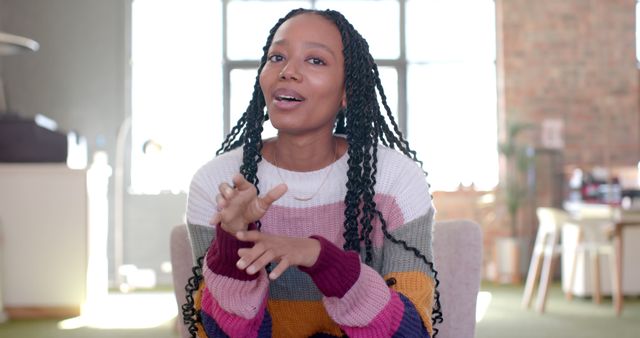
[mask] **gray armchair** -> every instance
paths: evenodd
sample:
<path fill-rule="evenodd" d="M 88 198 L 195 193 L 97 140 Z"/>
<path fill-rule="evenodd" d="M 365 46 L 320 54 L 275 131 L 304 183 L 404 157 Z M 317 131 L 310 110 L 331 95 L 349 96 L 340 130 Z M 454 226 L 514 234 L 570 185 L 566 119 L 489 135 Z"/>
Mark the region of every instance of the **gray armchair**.
<path fill-rule="evenodd" d="M 439 289 L 444 321 L 436 326 L 440 331 L 437 338 L 473 338 L 475 334 L 475 324 L 476 300 L 480 285 L 482 254 L 482 236 L 479 224 L 466 220 L 436 222 L 434 229 L 434 254 L 440 282 Z M 177 225 L 171 232 L 171 258 L 173 269 L 173 279 L 179 313 L 181 305 L 185 302 L 185 292 L 184 288 L 191 273 L 193 263 L 191 246 L 185 225 Z M 177 327 L 183 337 L 189 337 L 181 322 L 181 317 L 179 314 Z"/>

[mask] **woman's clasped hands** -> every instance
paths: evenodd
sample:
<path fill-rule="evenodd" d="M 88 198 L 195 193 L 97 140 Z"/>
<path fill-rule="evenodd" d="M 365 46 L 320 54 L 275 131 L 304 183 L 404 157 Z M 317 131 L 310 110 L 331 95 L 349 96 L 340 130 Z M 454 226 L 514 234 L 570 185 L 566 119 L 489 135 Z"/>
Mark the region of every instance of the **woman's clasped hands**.
<path fill-rule="evenodd" d="M 240 258 L 236 263 L 237 268 L 245 271 L 249 274 L 255 274 L 272 262 L 277 262 L 276 266 L 269 274 L 270 279 L 275 280 L 291 266 L 299 266 L 310 267 L 314 265 L 320 253 L 320 242 L 312 238 L 298 238 L 274 235 L 254 230 L 248 230 L 248 225 L 260 219 L 267 211 L 272 204 L 286 193 L 287 187 L 284 183 L 273 188 L 262 197 L 257 195 L 255 186 L 249 182 L 240 174 L 235 174 L 232 180 L 234 188 L 227 183 L 220 184 L 219 193 L 216 197 L 218 211 L 211 220 L 209 224 L 221 226 L 223 230 L 233 235 L 240 241 L 253 242 L 253 247 L 239 249 L 238 254 Z"/>

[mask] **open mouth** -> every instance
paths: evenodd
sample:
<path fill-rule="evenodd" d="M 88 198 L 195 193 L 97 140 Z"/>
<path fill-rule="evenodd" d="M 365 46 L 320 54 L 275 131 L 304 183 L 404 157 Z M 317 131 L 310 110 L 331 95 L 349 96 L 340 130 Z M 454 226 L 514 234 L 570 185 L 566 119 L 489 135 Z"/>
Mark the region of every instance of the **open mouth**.
<path fill-rule="evenodd" d="M 284 95 L 279 95 L 275 97 L 276 101 L 280 101 L 295 102 L 302 102 L 303 100 L 303 99 L 292 96 Z"/>

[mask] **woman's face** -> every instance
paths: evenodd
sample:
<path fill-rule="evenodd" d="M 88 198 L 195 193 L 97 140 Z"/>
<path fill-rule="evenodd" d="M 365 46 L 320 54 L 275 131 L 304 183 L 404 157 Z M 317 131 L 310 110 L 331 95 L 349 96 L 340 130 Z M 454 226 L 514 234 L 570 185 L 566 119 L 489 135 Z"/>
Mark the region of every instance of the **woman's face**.
<path fill-rule="evenodd" d="M 320 131 L 332 131 L 336 114 L 346 103 L 346 96 L 344 86 L 344 66 L 343 47 L 339 30 L 332 22 L 316 14 L 307 13 L 293 17 L 282 24 L 275 34 L 267 55 L 268 58 L 259 78 L 271 122 L 279 132 L 298 135 Z"/>

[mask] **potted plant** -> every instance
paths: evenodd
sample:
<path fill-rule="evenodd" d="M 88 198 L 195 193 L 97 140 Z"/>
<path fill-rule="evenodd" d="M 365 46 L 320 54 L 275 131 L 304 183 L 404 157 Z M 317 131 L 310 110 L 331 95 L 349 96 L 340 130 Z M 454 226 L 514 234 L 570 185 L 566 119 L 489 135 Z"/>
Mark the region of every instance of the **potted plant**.
<path fill-rule="evenodd" d="M 494 256 L 497 275 L 496 277 L 499 282 L 514 283 L 520 282 L 522 274 L 521 267 L 525 265 L 520 261 L 527 256 L 523 253 L 526 246 L 521 235 L 522 221 L 528 221 L 522 206 L 531 201 L 533 182 L 531 173 L 534 163 L 534 151 L 532 147 L 522 140 L 522 134 L 535 128 L 535 124 L 510 120 L 506 126 L 506 139 L 498 145 L 499 153 L 503 156 L 505 163 L 505 172 L 497 191 L 499 207 L 506 208 L 507 214 L 508 236 L 496 237 Z"/>

